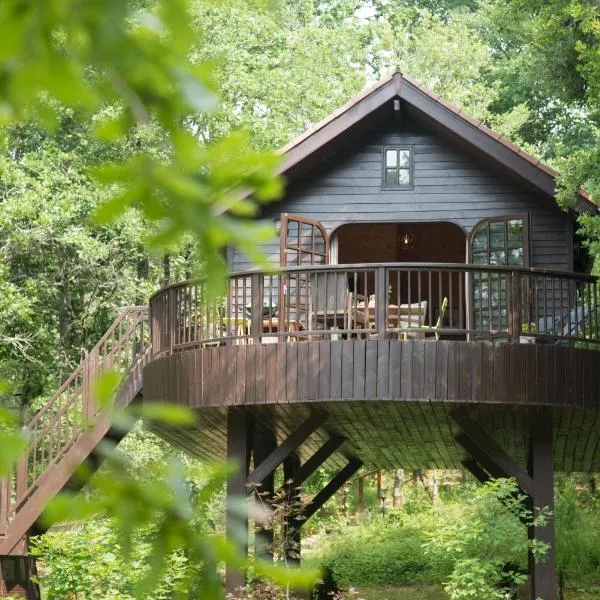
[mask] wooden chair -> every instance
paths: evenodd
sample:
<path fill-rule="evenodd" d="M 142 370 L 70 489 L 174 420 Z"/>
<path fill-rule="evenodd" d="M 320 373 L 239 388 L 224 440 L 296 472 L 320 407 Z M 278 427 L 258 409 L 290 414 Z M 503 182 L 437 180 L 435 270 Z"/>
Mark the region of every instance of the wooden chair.
<path fill-rule="evenodd" d="M 439 331 L 443 324 L 448 308 L 448 298 L 444 296 L 440 309 L 436 323 L 431 327 L 430 327 L 421 323 L 418 326 L 428 331 L 416 332 L 416 336 L 421 339 L 424 339 L 427 335 L 434 334 L 436 339 L 439 340 Z M 408 339 L 409 332 L 403 332 L 402 339 Z M 421 314 L 424 318 L 426 311 L 426 301 L 424 301 L 425 306 Z M 402 325 L 402 327 L 409 327 L 412 325 Z"/>
<path fill-rule="evenodd" d="M 244 336 L 250 336 L 251 326 L 251 320 L 242 316 L 237 317 L 225 317 L 221 318 L 221 324 L 224 329 L 227 336 L 235 336 L 236 339 L 232 340 L 234 345 L 245 345 L 251 342 L 249 338 Z"/>
<path fill-rule="evenodd" d="M 310 285 L 308 297 L 308 329 L 313 330 L 318 329 L 319 324 L 325 331 L 329 328 L 336 329 L 350 329 L 352 321 L 351 308 L 352 296 L 349 290 L 347 274 L 343 272 L 336 273 L 314 272 L 310 274 Z"/>

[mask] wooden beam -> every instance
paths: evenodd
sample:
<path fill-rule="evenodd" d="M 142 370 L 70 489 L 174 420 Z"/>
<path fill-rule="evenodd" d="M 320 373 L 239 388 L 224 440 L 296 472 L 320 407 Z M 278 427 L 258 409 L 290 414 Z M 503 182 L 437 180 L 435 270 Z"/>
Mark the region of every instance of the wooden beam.
<path fill-rule="evenodd" d="M 465 434 L 461 433 L 456 436 L 455 440 L 468 454 L 473 460 L 490 475 L 488 477 L 499 478 L 507 478 L 511 476 L 508 472 L 502 469 L 480 449 L 481 448 Z"/>
<path fill-rule="evenodd" d="M 302 515 L 304 518 L 304 522 L 314 515 L 316 511 L 340 489 L 358 470 L 363 464 L 361 460 L 352 457 L 348 463 L 304 508 Z"/>
<path fill-rule="evenodd" d="M 514 477 L 523 492 L 533 497 L 535 496 L 535 481 L 512 459 L 482 430 L 481 426 L 460 411 L 452 411 L 451 416 L 461 429 L 465 435 L 457 437 L 457 441 L 462 445 L 466 443 L 469 447 L 469 453 L 474 450 L 478 455 L 473 457 L 493 476 Z"/>
<path fill-rule="evenodd" d="M 246 480 L 247 492 L 251 492 L 258 485 L 280 465 L 289 456 L 319 428 L 327 420 L 327 414 L 319 412 L 312 415 L 303 423 L 278 447 L 269 454 L 253 471 Z"/>
<path fill-rule="evenodd" d="M 248 512 L 240 509 L 239 503 L 247 497 L 246 481 L 248 472 L 248 460 L 250 444 L 251 422 L 249 413 L 235 408 L 229 408 L 227 416 L 227 460 L 238 464 L 238 468 L 227 480 L 227 500 L 226 533 L 227 539 L 239 542 L 239 551 L 243 558 L 247 558 L 248 552 Z M 245 585 L 246 573 L 235 568 L 230 564 L 226 564 L 226 591 L 232 593 Z"/>
<path fill-rule="evenodd" d="M 531 476 L 536 482 L 536 492 L 532 499 L 535 511 L 546 507 L 552 514 L 547 524 L 542 526 L 532 525 L 528 532 L 530 540 L 534 539 L 549 545 L 549 549 L 544 559 L 536 562 L 531 552 L 529 554 L 529 569 L 531 576 L 531 599 L 557 600 L 556 556 L 554 526 L 554 498 L 553 481 L 554 463 L 553 440 L 553 421 L 551 413 L 547 409 L 535 413 L 535 417 L 532 421 L 528 470 Z"/>
<path fill-rule="evenodd" d="M 340 437 L 331 437 L 298 469 L 294 478 L 294 482 L 296 486 L 299 486 L 326 461 L 344 442 L 346 438 Z"/>
<path fill-rule="evenodd" d="M 482 484 L 484 484 L 491 480 L 491 476 L 484 470 L 474 458 L 468 458 L 462 461 L 463 466 Z"/>

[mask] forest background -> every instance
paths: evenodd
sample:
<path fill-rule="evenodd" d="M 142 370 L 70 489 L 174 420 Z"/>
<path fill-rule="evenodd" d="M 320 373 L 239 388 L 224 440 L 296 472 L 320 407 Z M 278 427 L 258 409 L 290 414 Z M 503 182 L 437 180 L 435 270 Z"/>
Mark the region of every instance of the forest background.
<path fill-rule="evenodd" d="M 581 184 L 597 198 L 600 184 L 600 8 L 588 0 L 284 0 L 264 2 L 194 0 L 190 3 L 191 61 L 198 65 L 213 65 L 211 81 L 220 98 L 198 104 L 196 113 L 186 120 L 187 130 L 202 144 L 232 143 L 243 129 L 249 151 L 268 151 L 279 147 L 341 105 L 372 82 L 398 68 L 418 80 L 561 172 L 559 202 L 566 207 Z M 52 104 L 55 121 L 50 129 L 24 114 L 7 122 L 0 163 L 0 378 L 9 383 L 2 402 L 26 415 L 39 408 L 105 331 L 123 305 L 143 304 L 158 287 L 217 266 L 210 263 L 205 234 L 189 231 L 165 240 L 149 213 L 132 205 L 115 221 L 99 224 L 93 215 L 113 191 L 97 184 L 90 171 L 107 161 L 130 164 L 141 154 L 162 160 L 170 155 L 169 141 L 159 121 L 149 119 L 117 137 L 106 129 L 117 109 L 109 105 L 92 115 L 59 98 Z M 110 522 L 100 520 L 89 526 L 51 535 L 43 542 L 50 573 L 69 572 L 66 564 L 52 571 L 52 560 L 67 560 L 83 585 L 77 597 L 96 597 L 86 586 L 105 591 L 125 581 L 110 546 L 117 543 Z M 166 462 L 176 452 L 139 427 L 123 442 L 123 452 L 131 458 L 130 472 L 143 480 L 151 464 Z M 595 484 L 571 478 L 562 482 L 573 519 L 594 520 L 596 513 Z M 108 566 L 84 578 L 75 554 L 90 546 L 89 539 L 100 540 Z M 600 580 L 595 555 L 591 550 L 586 573 L 565 567 L 567 582 L 592 589 Z M 582 217 L 580 223 L 594 256 L 600 252 L 600 225 L 595 217 Z M 472 491 L 471 483 L 449 486 L 449 497 L 459 508 Z M 154 3 L 141 0 L 135 3 L 141 12 Z M 67 598 L 63 590 L 47 597 Z M 245 232 L 232 241 L 244 244 Z M 414 487 L 425 490 L 418 477 Z M 122 588 L 113 597 L 125 597 Z M 578 548 L 590 546 L 580 540 Z"/>

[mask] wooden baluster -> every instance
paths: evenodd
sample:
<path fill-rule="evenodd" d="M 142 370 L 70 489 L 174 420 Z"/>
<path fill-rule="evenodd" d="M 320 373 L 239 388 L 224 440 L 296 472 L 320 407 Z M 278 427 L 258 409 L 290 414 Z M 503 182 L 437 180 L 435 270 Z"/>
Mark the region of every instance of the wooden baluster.
<path fill-rule="evenodd" d="M 19 460 L 17 464 L 16 479 L 16 505 L 20 504 L 24 497 L 27 490 L 27 478 L 29 452 L 26 452 Z M 35 473 L 32 474 L 35 478 Z"/>
<path fill-rule="evenodd" d="M 263 276 L 258 273 L 253 273 L 251 276 L 251 330 L 254 344 L 259 344 L 261 340 L 261 336 L 263 327 Z"/>
<path fill-rule="evenodd" d="M 376 270 L 376 312 L 375 319 L 377 334 L 382 338 L 384 338 L 387 331 L 387 321 L 386 317 L 388 312 L 387 307 L 388 300 L 387 297 L 387 271 L 385 267 L 378 267 Z"/>
<path fill-rule="evenodd" d="M 521 308 L 521 273 L 518 271 L 513 271 L 508 281 L 509 285 L 511 302 L 510 318 L 511 340 L 514 343 L 519 343 L 522 327 Z"/>

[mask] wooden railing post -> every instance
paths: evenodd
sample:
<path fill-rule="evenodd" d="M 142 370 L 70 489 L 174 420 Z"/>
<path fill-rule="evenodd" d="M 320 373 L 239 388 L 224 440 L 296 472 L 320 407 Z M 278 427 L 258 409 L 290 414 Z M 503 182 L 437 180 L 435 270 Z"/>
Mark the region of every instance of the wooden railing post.
<path fill-rule="evenodd" d="M 381 266 L 376 268 L 376 324 L 377 332 L 382 337 L 384 337 L 387 329 L 387 322 L 386 317 L 388 301 L 386 268 Z"/>
<path fill-rule="evenodd" d="M 251 277 L 251 331 L 254 344 L 259 344 L 261 340 L 261 336 L 263 328 L 263 283 L 264 285 L 263 275 L 259 273 L 253 273 Z"/>
<path fill-rule="evenodd" d="M 519 343 L 522 330 L 522 310 L 521 279 L 521 273 L 518 271 L 513 271 L 510 276 L 510 315 L 511 341 L 514 343 Z"/>
<path fill-rule="evenodd" d="M 5 476 L 0 478 L 0 535 L 5 535 L 7 531 L 8 525 L 10 501 L 11 496 L 10 491 L 10 476 Z"/>
<path fill-rule="evenodd" d="M 84 369 L 83 402 L 86 420 L 88 426 L 96 414 L 96 403 L 94 395 L 94 385 L 99 369 L 99 353 L 98 348 L 94 348 L 88 355 Z"/>
<path fill-rule="evenodd" d="M 169 345 L 169 349 L 172 354 L 175 345 L 176 323 L 176 308 L 175 304 L 176 294 L 176 288 L 171 288 L 168 290 L 167 301 L 168 327 Z"/>

